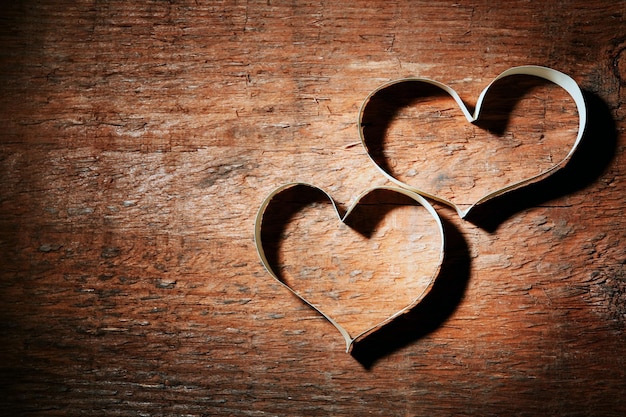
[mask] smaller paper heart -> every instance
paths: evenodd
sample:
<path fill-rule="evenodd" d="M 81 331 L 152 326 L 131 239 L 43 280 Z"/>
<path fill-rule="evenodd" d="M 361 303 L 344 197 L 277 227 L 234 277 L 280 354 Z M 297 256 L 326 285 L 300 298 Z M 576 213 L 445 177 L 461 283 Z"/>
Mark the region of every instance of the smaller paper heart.
<path fill-rule="evenodd" d="M 400 186 L 453 207 L 462 219 L 476 206 L 505 193 L 544 179 L 564 166 L 574 153 L 582 138 L 586 123 L 586 107 L 582 92 L 574 80 L 565 74 L 549 68 L 536 66 L 523 66 L 509 69 L 495 78 L 480 94 L 472 114 L 454 89 L 440 82 L 424 78 L 409 78 L 392 81 L 379 87 L 367 97 L 360 109 L 358 124 L 361 141 L 370 159 L 389 180 Z M 539 132 L 530 139 L 507 130 L 508 136 L 502 136 L 502 131 L 482 131 L 473 125 L 489 125 L 489 118 L 510 116 L 512 108 L 484 108 L 487 94 L 501 79 L 513 76 L 527 76 L 555 84 L 555 90 L 561 89 L 574 100 L 578 121 L 576 134 L 569 135 L 568 126 L 561 126 L 560 119 L 554 125 L 554 135 L 545 138 L 541 133 L 544 123 L 553 121 L 546 119 L 547 100 L 533 97 L 528 108 L 520 107 L 517 112 L 527 110 L 535 115 L 535 119 L 516 114 L 515 125 L 521 123 L 520 132 Z M 388 144 L 387 130 L 394 128 L 401 141 L 391 141 L 396 147 L 385 148 Z M 405 109 L 410 102 L 420 99 L 421 113 Z M 552 115 L 563 115 L 564 103 L 555 101 Z M 504 103 L 499 101 L 487 105 L 496 107 Z M 431 126 L 429 131 L 422 130 L 425 125 Z M 450 99 L 451 105 L 438 96 Z M 502 94 L 509 95 L 509 90 L 502 90 Z M 517 102 L 508 99 L 508 104 Z"/>
<path fill-rule="evenodd" d="M 263 265 L 276 281 L 318 312 L 337 328 L 345 340 L 348 352 L 356 340 L 376 330 L 419 303 L 432 287 L 443 258 L 443 225 L 431 205 L 419 195 L 408 190 L 392 187 L 376 187 L 363 192 L 343 215 L 331 196 L 319 188 L 303 183 L 291 183 L 274 190 L 264 201 L 258 213 L 255 225 L 255 243 Z"/>

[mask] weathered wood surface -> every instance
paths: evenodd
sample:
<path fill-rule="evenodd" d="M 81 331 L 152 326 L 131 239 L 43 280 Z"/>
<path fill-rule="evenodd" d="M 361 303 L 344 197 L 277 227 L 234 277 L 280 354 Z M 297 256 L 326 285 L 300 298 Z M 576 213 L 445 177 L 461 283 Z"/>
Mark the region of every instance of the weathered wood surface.
<path fill-rule="evenodd" d="M 625 161 L 626 3 L 614 1 L 523 2 L 400 2 L 74 1 L 3 2 L 0 12 L 0 254 L 0 377 L 3 415 L 343 415 L 414 416 L 453 415 L 625 415 L 626 407 Z M 307 181 L 327 190 L 344 208 L 367 187 L 387 184 L 358 143 L 356 120 L 362 99 L 383 82 L 406 76 L 430 77 L 451 85 L 471 104 L 492 78 L 511 65 L 542 64 L 570 74 L 584 88 L 591 116 L 585 141 L 566 170 L 536 186 L 493 201 L 462 222 L 449 207 L 435 206 L 445 222 L 447 246 L 440 276 L 424 302 L 403 317 L 356 345 L 351 355 L 344 353 L 343 339 L 331 325 L 272 280 L 260 264 L 253 242 L 253 220 L 264 197 L 274 188 L 289 181 Z M 543 87 L 528 92 L 529 114 L 512 117 L 522 130 L 491 136 L 484 129 L 452 125 L 461 141 L 505 138 L 501 172 L 534 166 L 517 158 L 555 153 L 536 147 L 520 156 L 511 138 L 534 138 L 555 127 L 566 142 L 575 116 L 550 95 L 541 97 Z M 393 121 L 398 128 L 388 157 L 415 159 L 429 155 L 407 155 L 412 134 L 443 135 L 442 117 L 422 118 L 418 130 L 411 115 Z M 338 271 L 385 271 L 384 259 L 365 254 L 361 259 L 341 250 L 326 264 Z M 289 255 L 334 252 L 310 239 L 297 248 L 276 245 L 274 255 L 286 270 L 296 270 Z M 368 286 L 344 288 L 339 283 L 329 302 L 352 296 L 357 312 L 381 307 L 367 298 Z M 487 186 L 500 177 L 476 167 L 475 177 Z M 383 302 L 399 301 L 377 288 Z M 551 109 L 545 122 L 532 119 Z M 471 163 L 484 151 L 478 150 L 466 159 Z M 398 271 L 411 270 L 399 260 Z"/>

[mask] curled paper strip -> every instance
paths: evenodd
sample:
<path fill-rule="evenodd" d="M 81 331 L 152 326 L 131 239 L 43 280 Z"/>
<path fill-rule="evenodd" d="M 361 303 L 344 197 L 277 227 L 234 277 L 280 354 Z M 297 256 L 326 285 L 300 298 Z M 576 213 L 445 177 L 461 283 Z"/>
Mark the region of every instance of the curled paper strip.
<path fill-rule="evenodd" d="M 499 75 L 480 93 L 473 115 L 468 109 L 455 90 L 440 82 L 425 78 L 405 78 L 392 81 L 381 86 L 368 95 L 360 108 L 358 122 L 358 128 L 361 141 L 370 159 L 382 173 L 386 177 L 398 186 L 405 188 L 427 197 L 445 204 L 455 209 L 462 219 L 476 206 L 508 192 L 536 182 L 552 174 L 564 166 L 574 153 L 582 138 L 586 126 L 587 116 L 585 101 L 581 90 L 575 81 L 567 75 L 553 69 L 539 66 L 521 66 L 510 68 Z M 484 195 L 465 209 L 462 209 L 451 201 L 443 197 L 427 192 L 422 189 L 399 180 L 386 170 L 375 160 L 367 146 L 365 129 L 363 119 L 366 108 L 374 96 L 386 88 L 402 83 L 420 83 L 429 84 L 441 89 L 454 99 L 468 121 L 472 123 L 478 121 L 485 96 L 490 88 L 499 80 L 514 75 L 528 75 L 547 80 L 563 88 L 573 99 L 577 109 L 579 122 L 577 136 L 567 155 L 562 160 L 540 173 Z"/>
<path fill-rule="evenodd" d="M 277 282 L 319 313 L 339 331 L 346 343 L 346 352 L 350 351 L 355 341 L 375 331 L 412 308 L 420 302 L 430 290 L 439 272 L 443 260 L 444 248 L 444 232 L 441 220 L 432 206 L 420 195 L 404 188 L 390 187 L 373 187 L 360 194 L 355 201 L 347 210 L 344 215 L 341 215 L 336 203 L 330 195 L 322 189 L 306 183 L 290 183 L 277 188 L 268 195 L 262 203 L 255 220 L 255 243 L 258 254 L 263 265 L 268 272 Z M 350 217 L 354 210 L 366 196 L 378 190 L 384 190 L 404 195 L 408 197 L 426 209 L 427 213 L 434 219 L 439 236 L 439 244 L 440 250 L 436 268 L 428 278 L 426 285 L 421 292 L 414 297 L 410 303 L 378 323 L 364 330 L 353 336 L 333 317 L 325 312 L 318 306 L 311 302 L 282 279 L 272 268 L 265 251 L 262 232 L 264 219 L 267 208 L 278 194 L 292 187 L 309 187 L 324 194 L 326 198 L 330 201 L 339 220 L 344 223 Z"/>

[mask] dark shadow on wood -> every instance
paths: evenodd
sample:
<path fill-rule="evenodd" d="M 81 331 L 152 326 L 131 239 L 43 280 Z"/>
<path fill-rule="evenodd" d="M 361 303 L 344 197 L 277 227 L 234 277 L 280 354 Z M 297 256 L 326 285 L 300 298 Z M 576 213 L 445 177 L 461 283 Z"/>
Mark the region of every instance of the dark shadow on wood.
<path fill-rule="evenodd" d="M 537 77 L 526 75 L 512 75 L 499 80 L 490 87 L 483 100 L 479 117 L 479 119 L 473 124 L 496 135 L 501 136 L 506 132 L 509 126 L 511 114 L 520 101 L 526 97 L 534 90 L 543 86 L 552 85 L 550 81 Z"/>
<path fill-rule="evenodd" d="M 617 141 L 617 132 L 615 122 L 608 106 L 600 97 L 589 91 L 583 91 L 587 109 L 587 124 L 585 133 L 578 148 L 568 163 L 561 169 L 552 175 L 541 181 L 511 192 L 473 208 L 466 219 L 476 225 L 490 232 L 495 232 L 503 222 L 519 211 L 543 204 L 549 201 L 578 191 L 590 185 L 602 175 L 615 156 Z"/>
<path fill-rule="evenodd" d="M 360 234 L 370 239 L 384 218 L 395 208 L 403 206 L 421 206 L 420 204 L 406 195 L 385 189 L 375 189 L 361 199 L 359 203 L 353 210 L 348 218 L 346 218 L 345 223 Z"/>
<path fill-rule="evenodd" d="M 458 229 L 450 222 L 442 218 L 446 239 L 444 259 L 439 273 L 429 293 L 413 308 L 381 328 L 355 343 L 350 354 L 367 369 L 371 368 L 377 361 L 399 349 L 417 341 L 440 327 L 454 312 L 462 300 L 471 274 L 471 260 L 468 244 Z"/>
<path fill-rule="evenodd" d="M 418 81 L 407 81 L 394 84 L 381 90 L 372 96 L 363 110 L 361 123 L 364 143 L 370 155 L 376 162 L 380 168 L 391 175 L 395 175 L 384 152 L 387 130 L 402 108 L 415 105 L 429 97 L 449 97 L 451 105 L 457 106 L 452 98 L 444 91 L 433 85 Z"/>
<path fill-rule="evenodd" d="M 276 194 L 264 212 L 261 228 L 261 238 L 266 258 L 269 266 L 280 280 L 284 282 L 284 278 L 279 257 L 281 243 L 285 240 L 286 227 L 299 212 L 309 205 L 326 203 L 332 205 L 325 193 L 320 189 L 302 184 L 292 186 Z"/>

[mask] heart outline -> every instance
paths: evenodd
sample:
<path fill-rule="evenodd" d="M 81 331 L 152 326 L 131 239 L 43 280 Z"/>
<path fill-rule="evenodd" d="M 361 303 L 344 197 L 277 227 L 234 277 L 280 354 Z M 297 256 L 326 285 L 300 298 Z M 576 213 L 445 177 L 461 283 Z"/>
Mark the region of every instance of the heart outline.
<path fill-rule="evenodd" d="M 583 94 L 577 83 L 569 76 L 561 72 L 547 67 L 529 65 L 514 67 L 506 70 L 493 79 L 482 91 L 479 95 L 473 115 L 469 110 L 456 91 L 449 86 L 438 81 L 426 78 L 401 78 L 383 84 L 370 93 L 363 102 L 360 108 L 357 124 L 360 139 L 368 157 L 385 177 L 398 186 L 454 208 L 459 216 L 464 219 L 474 207 L 487 201 L 519 188 L 532 184 L 548 177 L 566 165 L 578 147 L 583 137 L 587 120 L 586 106 Z M 397 179 L 378 164 L 368 148 L 365 136 L 363 121 L 365 110 L 371 99 L 382 90 L 400 83 L 409 82 L 415 82 L 429 84 L 439 88 L 453 98 L 469 123 L 474 123 L 478 121 L 485 96 L 491 87 L 499 80 L 514 75 L 531 75 L 552 82 L 565 90 L 572 98 L 576 105 L 579 121 L 577 136 L 567 155 L 560 161 L 538 174 L 488 193 L 474 202 L 467 209 L 462 209 L 451 201 L 420 189 Z"/>
<path fill-rule="evenodd" d="M 431 204 L 419 194 L 405 188 L 399 187 L 381 186 L 369 188 L 360 194 L 342 216 L 340 210 L 332 196 L 324 190 L 308 183 L 300 182 L 291 182 L 283 185 L 273 190 L 262 203 L 255 219 L 255 231 L 254 238 L 256 250 L 265 269 L 278 283 L 316 311 L 335 327 L 343 337 L 346 344 L 346 352 L 349 352 L 356 341 L 375 331 L 416 306 L 430 291 L 441 269 L 444 257 L 445 236 L 441 219 Z M 362 199 L 371 193 L 378 190 L 385 190 L 401 194 L 410 198 L 426 209 L 436 223 L 440 238 L 440 251 L 437 266 L 431 275 L 427 285 L 411 302 L 401 309 L 393 313 L 378 323 L 359 333 L 354 337 L 332 317 L 317 306 L 308 300 L 280 278 L 271 267 L 266 255 L 262 239 L 262 228 L 265 211 L 275 197 L 286 189 L 298 186 L 310 187 L 323 193 L 330 201 L 339 220 L 344 224 L 354 209 L 358 206 Z"/>

